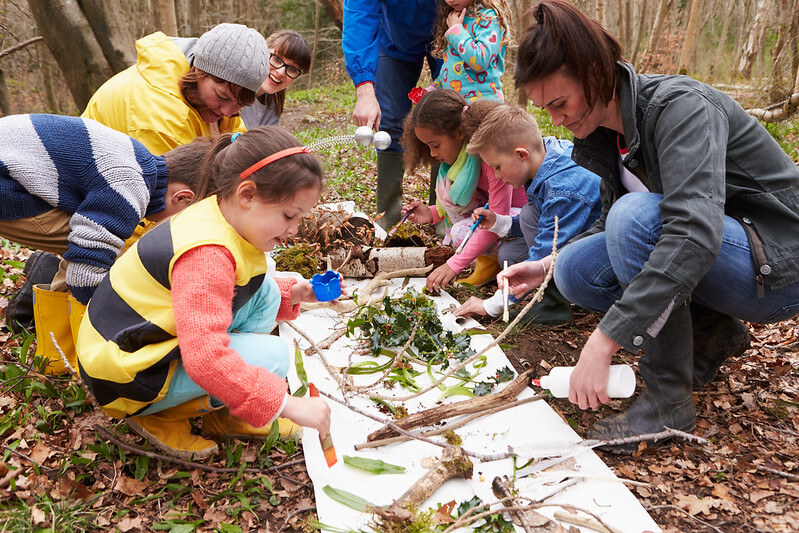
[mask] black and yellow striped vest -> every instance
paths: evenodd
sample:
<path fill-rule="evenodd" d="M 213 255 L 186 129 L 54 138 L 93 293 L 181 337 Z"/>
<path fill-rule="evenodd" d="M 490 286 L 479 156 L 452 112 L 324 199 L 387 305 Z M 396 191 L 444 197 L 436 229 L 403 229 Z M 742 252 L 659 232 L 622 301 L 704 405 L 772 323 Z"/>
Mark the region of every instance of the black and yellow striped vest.
<path fill-rule="evenodd" d="M 265 254 L 243 239 L 227 222 L 220 211 L 215 195 L 191 206 L 148 232 L 128 251 L 119 258 L 96 290 L 89 304 L 79 332 L 77 346 L 80 374 L 107 413 L 120 418 L 140 412 L 164 397 L 167 391 L 180 355 L 176 334 L 171 292 L 171 273 L 176 260 L 185 252 L 202 245 L 222 245 L 232 253 L 236 264 L 236 287 L 232 312 L 236 312 L 257 292 L 263 281 L 266 270 Z"/>

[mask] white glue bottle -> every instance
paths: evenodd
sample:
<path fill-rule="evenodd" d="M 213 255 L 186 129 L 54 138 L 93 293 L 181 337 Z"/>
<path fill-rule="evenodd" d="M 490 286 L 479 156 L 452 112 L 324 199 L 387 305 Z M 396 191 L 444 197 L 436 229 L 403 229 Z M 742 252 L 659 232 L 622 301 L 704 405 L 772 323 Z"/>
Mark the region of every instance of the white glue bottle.
<path fill-rule="evenodd" d="M 627 398 L 633 395 L 636 387 L 634 371 L 629 365 L 610 365 L 607 392 L 609 398 Z M 554 397 L 561 398 L 565 398 L 569 396 L 569 386 L 571 374 L 575 367 L 553 367 L 548 375 L 541 377 L 539 381 L 540 386 L 549 390 Z"/>

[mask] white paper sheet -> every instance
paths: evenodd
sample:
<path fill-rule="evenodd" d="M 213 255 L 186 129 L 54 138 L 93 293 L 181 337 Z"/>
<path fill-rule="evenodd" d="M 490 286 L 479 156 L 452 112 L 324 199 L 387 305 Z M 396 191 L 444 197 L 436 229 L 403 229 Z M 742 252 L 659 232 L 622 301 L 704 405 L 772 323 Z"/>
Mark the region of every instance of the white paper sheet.
<path fill-rule="evenodd" d="M 425 458 L 437 460 L 443 448 L 416 440 L 356 451 L 353 447 L 383 425 L 329 400 L 332 414 L 331 432 L 339 460 L 331 469 L 326 466 L 316 431 L 306 427 L 303 442 L 307 469 L 313 483 L 319 520 L 326 525 L 357 530 L 371 531 L 372 515 L 358 512 L 329 498 L 321 489 L 327 485 L 353 493 L 377 505 L 387 505 L 404 493 L 426 470 L 422 463 Z M 462 448 L 487 455 L 507 452 L 509 445 L 558 441 L 577 442 L 581 439 L 543 399 L 483 417 L 454 431 L 463 439 Z M 624 532 L 661 531 L 631 492 L 621 483 L 592 450 L 585 450 L 575 457 L 572 470 L 595 479 L 581 481 L 546 500 L 547 503 L 564 503 L 591 511 L 608 524 Z M 449 480 L 422 507 L 426 509 L 455 500 L 458 504 L 477 495 L 485 502 L 496 502 L 490 486 L 495 476 L 513 476 L 512 459 L 482 463 L 474 459 L 474 475 L 471 480 Z M 349 319 L 329 310 L 304 311 L 293 324 L 318 343 L 326 338 Z M 398 475 L 375 475 L 344 464 L 342 455 L 367 457 L 406 467 L 406 473 Z M 336 381 L 330 376 L 317 355 L 304 356 L 304 367 L 309 379 L 321 390 L 341 398 Z M 356 342 L 344 336 L 324 352 L 329 364 L 335 367 L 347 367 Z M 524 496 L 535 497 L 551 490 L 543 476 L 517 479 L 516 486 Z M 437 388 L 403 404 L 410 414 L 435 406 L 442 394 Z M 488 365 L 478 379 L 483 380 L 494 370 L 511 365 L 499 346 L 487 351 Z M 459 325 L 449 311 L 441 316 L 446 328 L 456 331 L 480 326 L 470 319 Z M 291 344 L 296 339 L 303 350 L 309 344 L 286 324 L 280 324 L 279 334 Z M 358 395 L 351 399 L 353 405 L 386 419 L 366 396 Z M 458 303 L 444 292 L 434 299 L 440 311 Z M 472 338 L 472 348 L 479 351 L 493 340 L 487 335 L 477 335 Z M 409 395 L 409 391 L 397 386 L 390 390 L 382 388 L 377 391 L 395 397 Z M 372 384 L 378 374 L 352 376 L 356 385 Z M 300 386 L 292 361 L 288 384 L 293 392 Z M 402 287 L 404 280 L 392 280 L 392 296 L 397 297 L 407 289 Z M 347 290 L 351 293 L 366 282 L 347 279 Z M 537 511 L 551 518 L 558 507 L 552 506 Z M 385 357 L 360 356 L 352 362 L 369 359 L 384 363 Z M 431 382 L 426 373 L 415 378 L 421 386 Z M 407 284 L 421 290 L 424 279 L 413 279 Z M 536 392 L 527 387 L 520 395 L 520 399 L 533 396 Z M 442 400 L 446 402 L 463 401 L 465 396 L 455 396 Z M 508 384 L 503 382 L 493 393 Z"/>

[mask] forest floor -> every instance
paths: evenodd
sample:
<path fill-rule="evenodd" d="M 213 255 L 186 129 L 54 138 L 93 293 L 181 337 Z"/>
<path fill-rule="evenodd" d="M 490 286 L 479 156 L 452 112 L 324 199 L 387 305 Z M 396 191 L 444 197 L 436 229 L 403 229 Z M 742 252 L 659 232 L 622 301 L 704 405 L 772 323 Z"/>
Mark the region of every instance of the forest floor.
<path fill-rule="evenodd" d="M 32 360 L 34 338 L 29 331 L 13 335 L 4 324 L 7 299 L 23 282 L 22 268 L 30 250 L 7 245 L 0 249 L 0 388 L 0 523 L 3 531 L 217 531 L 221 532 L 254 531 L 287 532 L 312 530 L 310 519 L 315 517 L 313 490 L 304 465 L 301 447 L 297 441 L 227 442 L 214 460 L 203 465 L 164 458 L 120 421 L 108 419 L 84 400 L 83 392 L 68 378 L 47 376 L 37 372 Z M 642 446 L 632 458 L 597 452 L 618 476 L 647 484 L 630 488 L 663 531 L 785 532 L 799 530 L 799 327 L 794 320 L 766 326 L 750 326 L 752 345 L 746 353 L 722 366 L 718 378 L 694 394 L 698 420 L 697 434 L 709 440 L 705 445 L 679 441 L 656 447 Z M 544 375 L 551 366 L 574 365 L 584 342 L 599 320 L 599 315 L 575 309 L 575 322 L 565 327 L 519 327 L 505 339 L 502 347 L 518 371 L 533 367 Z M 581 436 L 595 420 L 626 408 L 630 400 L 618 401 L 597 410 L 581 411 L 566 400 L 547 400 Z M 289 108 L 283 125 L 295 131 L 322 121 L 328 129 L 342 128 L 348 119 L 342 110 L 320 116 L 315 105 L 304 103 Z M 413 176 L 405 191 L 427 191 L 422 177 Z M 504 324 L 490 319 L 479 320 L 497 335 Z M 636 365 L 636 356 L 622 351 L 617 361 Z M 458 288 L 451 293 L 462 302 L 474 292 Z M 367 190 L 373 187 L 373 173 L 363 172 Z M 326 190 L 326 200 L 336 199 L 339 190 Z M 479 290 L 487 296 L 496 288 L 490 285 Z"/>

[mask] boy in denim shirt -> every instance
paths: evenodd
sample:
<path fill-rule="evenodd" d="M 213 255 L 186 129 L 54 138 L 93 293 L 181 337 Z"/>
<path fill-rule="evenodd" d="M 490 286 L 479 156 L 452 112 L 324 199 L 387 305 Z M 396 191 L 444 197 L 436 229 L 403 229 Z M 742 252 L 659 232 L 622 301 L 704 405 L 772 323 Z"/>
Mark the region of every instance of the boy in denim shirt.
<path fill-rule="evenodd" d="M 590 227 L 602 211 L 599 191 L 600 177 L 579 166 L 571 158 L 572 142 L 551 137 L 542 138 L 535 119 L 521 108 L 502 104 L 489 113 L 473 136 L 467 148 L 468 153 L 478 154 L 483 161 L 494 169 L 497 177 L 515 187 L 525 186 L 528 202 L 518 215 L 497 215 L 489 210 L 478 208 L 473 212 L 473 219 L 484 215 L 479 227 L 493 232 L 509 241 L 500 249 L 499 262 L 511 265 L 525 260 L 537 261 L 551 254 L 555 227 L 555 216 L 558 220 L 558 248 Z M 573 319 L 570 304 L 560 294 L 551 281 L 542 300 L 530 310 L 528 316 L 533 323 L 550 324 L 567 323 Z M 468 316 L 472 314 L 499 316 L 503 308 L 503 293 L 499 290 L 491 298 L 484 300 L 472 296 L 454 312 L 459 316 Z"/>

